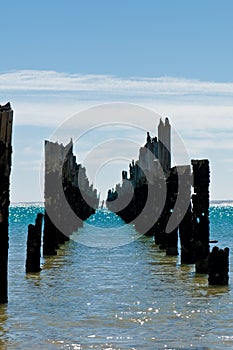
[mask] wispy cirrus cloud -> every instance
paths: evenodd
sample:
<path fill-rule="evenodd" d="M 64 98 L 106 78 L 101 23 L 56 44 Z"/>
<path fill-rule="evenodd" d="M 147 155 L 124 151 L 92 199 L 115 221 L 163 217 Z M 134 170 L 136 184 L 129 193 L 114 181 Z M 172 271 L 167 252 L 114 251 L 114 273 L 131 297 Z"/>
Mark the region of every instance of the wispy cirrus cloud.
<path fill-rule="evenodd" d="M 179 130 L 186 129 L 196 129 L 212 127 L 217 129 L 228 124 L 228 128 L 233 126 L 233 83 L 221 83 L 171 77 L 147 78 L 125 78 L 107 75 L 71 74 L 52 71 L 23 70 L 0 73 L 0 90 L 2 97 L 2 103 L 11 99 L 15 114 L 15 124 L 57 126 L 67 118 L 81 110 L 99 104 L 109 102 L 126 102 L 140 104 L 153 109 L 161 114 L 170 116 Z"/>
<path fill-rule="evenodd" d="M 233 96 L 233 83 L 222 83 L 210 81 L 204 81 L 171 77 L 159 77 L 155 78 L 139 77 L 124 78 L 110 75 L 78 74 L 71 74 L 52 71 L 21 70 L 6 72 L 0 74 L 0 90 L 5 91 L 27 91 L 76 92 L 90 91 L 120 93 L 126 92 L 130 94 L 139 94 L 152 96 L 155 95 L 197 95 L 201 94 L 210 95 L 221 94 Z"/>

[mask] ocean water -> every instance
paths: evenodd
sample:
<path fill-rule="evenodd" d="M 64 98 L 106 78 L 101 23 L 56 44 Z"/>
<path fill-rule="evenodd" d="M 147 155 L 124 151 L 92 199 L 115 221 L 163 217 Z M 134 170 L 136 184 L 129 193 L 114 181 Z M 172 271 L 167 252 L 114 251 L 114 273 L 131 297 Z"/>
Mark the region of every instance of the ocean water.
<path fill-rule="evenodd" d="M 155 246 L 151 238 L 139 237 L 132 227 L 125 225 L 119 218 L 105 210 L 97 212 L 71 240 L 61 247 L 57 256 L 41 259 L 42 271 L 37 274 L 25 274 L 27 224 L 34 222 L 37 213 L 44 209 L 38 204 L 23 204 L 13 205 L 10 209 L 9 289 L 9 304 L 0 306 L 0 349 L 52 349 L 143 349 L 233 349 L 233 274 L 232 263 L 233 241 L 233 203 L 219 203 L 212 206 L 210 211 L 211 229 L 211 238 L 219 241 L 218 246 L 222 248 L 226 246 L 230 247 L 230 286 L 214 287 L 208 285 L 207 276 L 195 274 L 194 265 L 181 265 L 178 257 L 168 257 Z M 103 237 L 102 227 L 108 227 L 110 238 Z"/>

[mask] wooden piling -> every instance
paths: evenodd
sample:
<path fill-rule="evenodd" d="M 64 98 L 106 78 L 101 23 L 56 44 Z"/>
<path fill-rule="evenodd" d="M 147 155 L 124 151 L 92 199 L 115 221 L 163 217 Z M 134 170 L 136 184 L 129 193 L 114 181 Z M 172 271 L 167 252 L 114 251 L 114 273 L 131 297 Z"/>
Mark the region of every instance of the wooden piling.
<path fill-rule="evenodd" d="M 12 136 L 13 111 L 12 111 L 10 103 L 8 103 L 4 106 L 0 106 L 0 303 L 6 303 L 8 300 L 8 236 L 8 228 L 9 206 L 10 203 L 9 198 L 10 176 L 11 168 L 11 162 L 12 146 L 11 142 Z"/>
<path fill-rule="evenodd" d="M 163 122 L 161 118 L 158 127 L 158 159 L 165 173 L 169 172 L 169 171 L 171 167 L 171 127 L 168 118 L 165 118 L 165 122 Z"/>
<path fill-rule="evenodd" d="M 195 264 L 194 246 L 193 227 L 193 219 L 191 199 L 192 177 L 190 165 L 179 167 L 180 169 L 179 177 L 182 194 L 179 199 L 181 201 L 180 205 L 182 214 L 179 220 L 179 231 L 181 251 L 181 263 L 191 264 Z"/>
<path fill-rule="evenodd" d="M 201 273 L 207 273 L 208 271 L 209 240 L 210 239 L 209 228 L 209 184 L 210 180 L 209 173 L 209 162 L 206 158 L 202 160 L 193 160 L 191 161 L 193 169 L 193 178 L 194 194 L 192 195 L 193 213 L 193 230 L 194 244 L 196 264 L 196 272 Z"/>
<path fill-rule="evenodd" d="M 215 246 L 212 250 L 209 255 L 208 262 L 208 279 L 209 285 L 228 285 L 229 277 L 228 272 L 229 274 L 229 248 L 221 249 Z"/>
<path fill-rule="evenodd" d="M 26 272 L 38 272 L 42 269 L 40 268 L 41 246 L 42 224 L 44 214 L 38 213 L 35 221 L 35 225 L 30 224 L 28 227 L 27 249 L 26 268 Z"/>
<path fill-rule="evenodd" d="M 186 212 L 183 218 L 179 224 L 179 232 L 181 248 L 181 263 L 184 264 L 193 264 L 195 263 L 194 244 L 193 231 L 192 216 L 192 212 L 191 203 L 190 203 Z"/>
<path fill-rule="evenodd" d="M 173 210 L 175 206 L 177 199 L 179 189 L 178 182 L 178 176 L 177 167 L 174 167 L 169 170 L 169 175 L 166 181 L 167 187 L 167 196 L 165 206 L 165 211 L 166 213 L 164 222 L 164 226 L 166 237 L 166 241 L 165 245 L 166 249 L 166 254 L 169 255 L 178 255 L 178 225 L 174 219 L 175 225 L 172 231 L 170 232 L 167 231 L 167 225 L 173 213 Z M 173 214 L 177 216 L 176 212 Z"/>
<path fill-rule="evenodd" d="M 56 255 L 59 248 L 59 244 L 63 244 L 67 240 L 69 239 L 69 234 L 67 230 L 67 235 L 60 231 L 58 226 L 54 221 L 56 217 L 58 223 L 62 221 L 63 216 L 65 221 L 65 214 L 60 201 L 63 189 L 58 186 L 62 181 L 62 176 L 63 166 L 65 161 L 66 155 L 69 151 L 69 148 L 72 146 L 70 142 L 67 146 L 60 145 L 56 143 L 45 141 L 45 185 L 44 189 L 45 197 L 45 212 L 44 223 L 43 246 L 43 255 Z"/>

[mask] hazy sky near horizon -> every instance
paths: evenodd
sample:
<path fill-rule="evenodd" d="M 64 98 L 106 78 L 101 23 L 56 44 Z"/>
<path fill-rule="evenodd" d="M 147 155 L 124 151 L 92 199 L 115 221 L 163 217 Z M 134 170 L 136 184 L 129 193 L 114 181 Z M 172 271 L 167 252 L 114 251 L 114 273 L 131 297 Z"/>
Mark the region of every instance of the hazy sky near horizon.
<path fill-rule="evenodd" d="M 233 4 L 231 0 L 194 1 L 180 0 L 51 0 L 47 1 L 9 0 L 1 3 L 1 12 L 0 105 L 10 100 L 14 111 L 14 145 L 11 194 L 11 201 L 42 201 L 40 178 L 41 161 L 43 154 L 43 144 L 65 120 L 83 109 L 106 103 L 117 102 L 132 103 L 154 110 L 163 116 L 169 116 L 171 123 L 180 135 L 191 158 L 209 158 L 211 166 L 211 199 L 232 199 L 233 155 L 233 23 L 232 18 Z M 127 139 L 133 139 L 141 146 L 145 140 L 145 132 L 133 127 L 124 129 L 109 127 L 105 130 L 100 128 L 98 137 L 88 134 L 76 148 L 78 161 L 82 161 L 90 149 L 89 138 L 98 142 L 119 137 Z M 97 184 L 104 197 L 104 191 L 120 180 L 122 166 L 127 167 L 127 160 L 125 154 L 120 161 L 104 167 L 98 176 Z M 100 165 L 104 159 L 103 150 L 98 153 Z M 86 120 L 80 120 L 80 127 L 87 127 Z M 140 116 L 135 117 L 135 126 L 138 123 Z M 135 146 L 135 157 L 139 151 Z M 154 124 L 154 134 L 158 133 Z"/>

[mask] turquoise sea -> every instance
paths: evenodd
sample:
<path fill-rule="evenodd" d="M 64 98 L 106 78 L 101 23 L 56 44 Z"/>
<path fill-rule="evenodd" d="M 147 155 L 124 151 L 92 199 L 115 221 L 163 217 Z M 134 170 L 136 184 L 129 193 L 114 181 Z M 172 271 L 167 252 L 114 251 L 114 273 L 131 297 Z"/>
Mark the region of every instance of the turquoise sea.
<path fill-rule="evenodd" d="M 9 304 L 0 306 L 0 349 L 40 349 L 44 350 L 69 349 L 75 350 L 82 349 L 152 349 L 233 349 L 233 271 L 232 264 L 233 242 L 233 203 L 219 203 L 212 205 L 210 210 L 211 230 L 211 238 L 219 241 L 218 246 L 222 248 L 226 246 L 230 247 L 230 286 L 218 287 L 208 286 L 207 276 L 195 274 L 194 265 L 181 265 L 178 257 L 167 257 L 164 252 L 159 250 L 151 238 L 138 237 L 132 226 L 124 224 L 119 218 L 105 210 L 99 210 L 69 242 L 62 246 L 55 257 L 41 259 L 42 271 L 37 274 L 25 274 L 25 266 L 27 225 L 34 222 L 37 213 L 43 209 L 40 204 L 30 204 L 24 203 L 12 205 L 10 209 L 9 289 Z M 103 248 L 104 237 L 98 234 L 101 225 L 108 228 L 112 244 L 111 248 Z M 87 241 L 92 242 L 91 246 L 86 245 Z M 115 233 L 113 238 L 112 227 Z"/>

